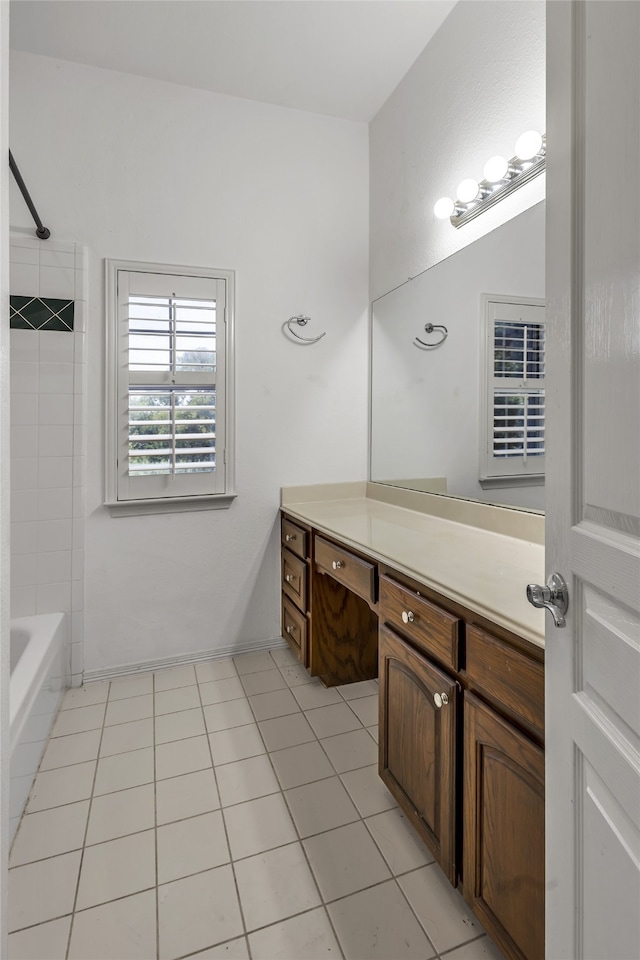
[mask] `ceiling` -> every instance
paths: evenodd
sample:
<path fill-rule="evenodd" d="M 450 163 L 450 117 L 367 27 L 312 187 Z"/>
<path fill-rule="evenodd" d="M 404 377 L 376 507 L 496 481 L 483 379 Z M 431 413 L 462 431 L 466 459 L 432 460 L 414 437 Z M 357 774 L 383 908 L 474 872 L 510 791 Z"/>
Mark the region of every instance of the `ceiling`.
<path fill-rule="evenodd" d="M 230 95 L 368 123 L 379 110 L 455 4 L 455 0 L 12 0 L 10 8 L 11 48 L 153 78 Z"/>

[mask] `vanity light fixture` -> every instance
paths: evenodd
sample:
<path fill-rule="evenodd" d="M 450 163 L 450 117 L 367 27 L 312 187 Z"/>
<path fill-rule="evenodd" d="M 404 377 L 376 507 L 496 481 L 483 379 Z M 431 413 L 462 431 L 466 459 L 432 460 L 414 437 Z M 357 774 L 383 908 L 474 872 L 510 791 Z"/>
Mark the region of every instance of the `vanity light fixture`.
<path fill-rule="evenodd" d="M 543 172 L 546 164 L 546 137 L 533 129 L 522 134 L 516 142 L 513 157 L 509 160 L 501 156 L 494 156 L 487 161 L 484 167 L 484 179 L 478 183 L 472 179 L 464 179 L 457 188 L 455 201 L 448 197 L 441 198 L 434 206 L 434 215 L 440 219 L 449 219 L 453 226 L 459 228 Z"/>

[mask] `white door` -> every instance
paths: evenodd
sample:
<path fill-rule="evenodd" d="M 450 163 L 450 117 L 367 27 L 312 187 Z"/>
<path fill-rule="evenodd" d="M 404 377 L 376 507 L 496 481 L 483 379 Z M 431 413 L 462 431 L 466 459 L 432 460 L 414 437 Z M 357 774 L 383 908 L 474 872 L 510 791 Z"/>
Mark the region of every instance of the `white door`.
<path fill-rule="evenodd" d="M 555 628 L 549 615 L 546 634 L 547 826 L 547 960 L 636 960 L 640 955 L 640 145 L 640 3 L 615 0 L 548 2 L 547 302 L 548 356 L 547 429 L 547 573 L 560 572 L 570 587 L 566 628 Z"/>

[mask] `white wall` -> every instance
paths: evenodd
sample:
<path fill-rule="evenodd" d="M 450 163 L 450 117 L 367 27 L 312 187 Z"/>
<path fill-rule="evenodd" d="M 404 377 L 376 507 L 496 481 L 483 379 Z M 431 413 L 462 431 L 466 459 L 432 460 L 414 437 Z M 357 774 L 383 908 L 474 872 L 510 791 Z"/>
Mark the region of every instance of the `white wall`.
<path fill-rule="evenodd" d="M 86 521 L 85 663 L 88 671 L 209 651 L 236 649 L 280 636 L 277 512 L 281 484 L 360 479 L 366 475 L 366 355 L 368 191 L 366 126 L 16 52 L 12 54 L 11 135 L 13 152 L 52 236 L 84 242 L 89 247 L 87 516 Z M 103 506 L 103 258 L 117 258 L 237 269 L 237 500 L 230 510 L 113 519 Z M 310 329 L 328 332 L 314 347 L 293 346 L 281 333 L 283 320 L 302 311 L 313 317 Z M 30 221 L 16 190 L 11 196 L 11 224 L 26 226 Z"/>
<path fill-rule="evenodd" d="M 497 153 L 511 158 L 516 137 L 527 129 L 545 130 L 545 5 L 543 0 L 519 0 L 515 2 L 460 0 L 370 126 L 370 292 L 373 300 L 448 256 L 544 197 L 544 175 L 457 231 L 449 222 L 435 219 L 432 205 L 442 196 L 454 196 L 458 183 L 467 176 L 480 180 L 485 160 Z"/>

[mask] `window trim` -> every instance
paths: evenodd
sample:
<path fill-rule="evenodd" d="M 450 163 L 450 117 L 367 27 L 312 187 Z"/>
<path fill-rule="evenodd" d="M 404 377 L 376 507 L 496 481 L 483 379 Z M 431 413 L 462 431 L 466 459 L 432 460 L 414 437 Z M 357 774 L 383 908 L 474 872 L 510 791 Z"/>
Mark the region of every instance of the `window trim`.
<path fill-rule="evenodd" d="M 105 505 L 114 517 L 159 513 L 228 508 L 236 497 L 235 476 L 235 270 L 229 270 L 145 262 L 105 259 Z M 132 499 L 118 498 L 118 453 L 119 443 L 118 390 L 118 356 L 120 341 L 118 330 L 118 271 L 218 279 L 225 281 L 226 295 L 224 332 L 225 374 L 224 392 L 225 470 L 225 487 L 223 492 L 204 494 Z"/>
<path fill-rule="evenodd" d="M 481 294 L 481 303 L 480 346 L 479 351 L 480 362 L 479 433 L 479 484 L 486 489 L 501 487 L 530 486 L 543 484 L 545 479 L 545 457 L 541 458 L 542 470 L 533 471 L 501 472 L 497 469 L 495 461 L 490 452 L 492 443 L 493 399 L 493 377 L 489 374 L 493 366 L 493 347 L 489 347 L 490 313 L 492 304 L 503 303 L 546 308 L 546 300 L 541 298 L 499 294 Z"/>

